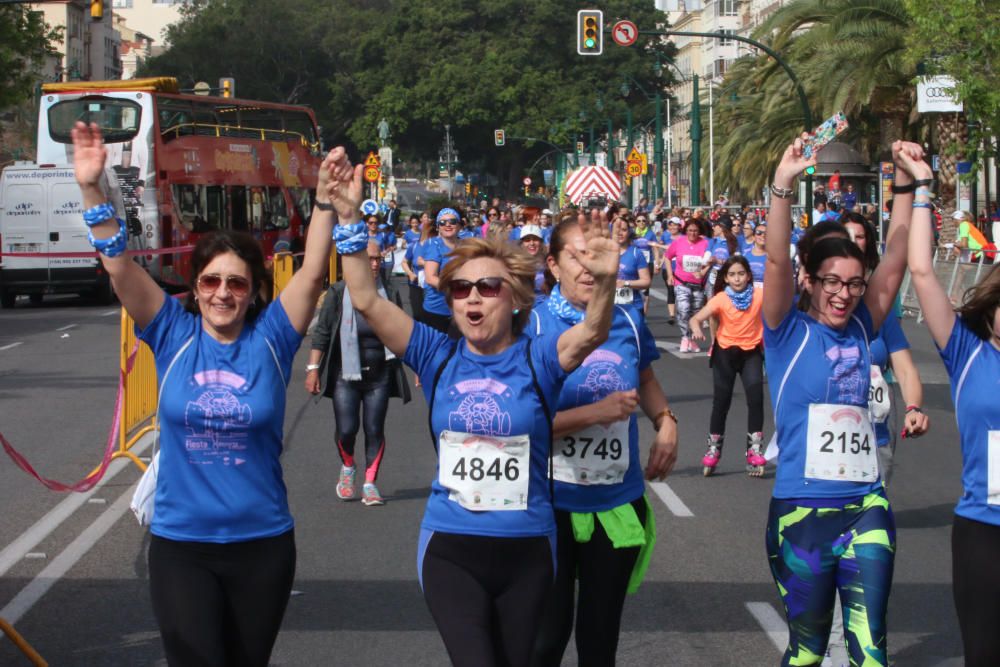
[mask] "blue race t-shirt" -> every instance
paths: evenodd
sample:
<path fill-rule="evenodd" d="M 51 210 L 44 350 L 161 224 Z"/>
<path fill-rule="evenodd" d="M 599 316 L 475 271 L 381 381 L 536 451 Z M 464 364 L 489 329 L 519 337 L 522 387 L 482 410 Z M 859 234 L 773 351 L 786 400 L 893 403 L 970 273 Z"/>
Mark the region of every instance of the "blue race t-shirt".
<path fill-rule="evenodd" d="M 403 234 L 403 238 L 408 248 L 413 245 L 414 245 L 420 241 L 421 232 L 418 230 L 407 229 Z"/>
<path fill-rule="evenodd" d="M 744 255 L 750 265 L 754 284 L 759 287 L 763 285 L 767 257 L 766 254 L 757 255 L 749 249 Z"/>
<path fill-rule="evenodd" d="M 820 323 L 794 306 L 778 326 L 772 330 L 764 321 L 764 340 L 779 455 L 773 497 L 783 499 L 859 497 L 882 487 L 876 478 L 871 483 L 809 479 L 805 477 L 808 417 L 811 404 L 838 404 L 856 406 L 867 411 L 870 376 L 870 358 L 868 342 L 873 337 L 871 316 L 865 304 L 860 301 L 843 332 Z M 788 372 L 794 358 L 796 364 Z"/>
<path fill-rule="evenodd" d="M 407 242 L 407 245 L 404 256 L 412 271 L 416 275 L 418 275 L 421 269 L 417 264 L 418 252 L 420 244 L 419 239 L 412 242 Z M 415 286 L 419 285 L 419 280 L 408 280 L 408 285 Z"/>
<path fill-rule="evenodd" d="M 650 227 L 644 234 L 633 239 L 632 246 L 638 249 L 642 254 L 647 265 L 651 264 L 653 260 L 653 254 L 650 242 L 656 242 L 656 235 Z"/>
<path fill-rule="evenodd" d="M 876 337 L 870 343 L 871 364 L 879 368 L 883 376 L 885 376 L 890 362 L 890 355 L 896 352 L 910 348 L 896 313 L 890 312 L 887 316 Z M 887 418 L 882 421 L 872 421 L 879 446 L 884 446 L 890 443 L 891 439 Z"/>
<path fill-rule="evenodd" d="M 660 357 L 653 336 L 642 318 L 638 317 L 628 309 L 616 305 L 608 340 L 588 356 L 580 366 L 570 374 L 560 395 L 556 412 L 593 404 L 615 392 L 639 389 L 639 374 Z M 573 512 L 596 512 L 608 510 L 633 501 L 643 495 L 644 487 L 637 418 L 634 413 L 628 419 L 628 468 L 621 483 L 584 485 L 560 481 L 554 483 L 556 509 Z M 571 324 L 552 314 L 548 307 L 542 306 L 536 309 L 540 319 L 534 327 L 529 326 L 528 334 L 562 332 L 570 328 Z M 556 440 L 555 449 L 580 445 L 568 436 Z"/>
<path fill-rule="evenodd" d="M 991 458 L 994 470 L 1000 469 L 1000 439 L 995 436 L 994 445 L 990 441 L 990 433 L 1000 431 L 1000 413 L 997 409 L 997 393 L 1000 382 L 1000 352 L 990 342 L 982 340 L 966 325 L 962 318 L 957 317 L 945 348 L 939 351 L 949 376 L 961 444 L 963 464 L 962 476 L 963 492 L 954 513 L 969 519 L 1000 527 L 1000 472 L 994 472 L 993 497 L 990 496 L 989 478 Z"/>
<path fill-rule="evenodd" d="M 454 341 L 427 325 L 416 322 L 403 359 L 419 376 L 427 379 L 423 386 L 427 401 L 431 400 L 432 382 L 442 363 L 448 360 L 438 381 L 431 411 L 431 422 L 436 450 L 443 431 L 498 437 L 529 435 L 530 441 L 526 510 L 470 510 L 451 498 L 449 490 L 439 482 L 443 473 L 465 475 L 470 468 L 459 471 L 441 471 L 440 460 L 422 523 L 422 529 L 453 533 L 507 537 L 553 535 L 555 530 L 547 472 L 551 445 L 551 424 L 535 389 L 527 359 L 529 338 L 522 334 L 509 348 L 495 355 L 478 355 L 470 352 L 464 338 Z M 531 341 L 530 355 L 541 392 L 549 409 L 555 406 L 567 374 L 558 363 L 558 334 L 540 336 Z M 497 478 L 508 471 L 497 469 Z"/>
<path fill-rule="evenodd" d="M 447 255 L 452 251 L 440 237 L 431 237 L 421 245 L 421 254 L 425 263 L 425 269 L 427 262 L 438 262 L 437 274 L 439 277 L 444 267 L 450 259 Z M 423 306 L 425 311 L 440 315 L 450 316 L 451 312 L 443 293 L 439 291 L 428 283 L 424 287 L 424 299 Z"/>
<path fill-rule="evenodd" d="M 394 250 L 397 245 L 397 238 L 394 232 L 390 230 L 387 230 L 381 233 L 381 243 L 382 251 L 384 252 L 390 248 Z M 392 267 L 394 264 L 394 254 L 390 253 L 383 256 L 383 266 L 388 267 Z"/>
<path fill-rule="evenodd" d="M 544 244 L 549 245 L 551 238 L 553 230 L 554 229 L 550 226 L 541 228 L 542 234 L 542 240 Z"/>
<path fill-rule="evenodd" d="M 246 322 L 237 342 L 222 344 L 203 330 L 201 316 L 186 312 L 177 300 L 168 296 L 153 320 L 138 336 L 152 349 L 160 382 L 173 362 L 159 399 L 160 458 L 151 533 L 171 540 L 221 543 L 238 542 L 279 535 L 293 528 L 280 461 L 288 381 L 294 356 L 303 338 L 292 326 L 279 300 L 272 303 L 252 322 Z M 178 351 L 190 340 L 191 344 L 178 355 Z"/>
<path fill-rule="evenodd" d="M 624 249 L 620 256 L 619 260 L 618 279 L 632 281 L 639 279 L 639 269 L 644 268 L 648 268 L 648 264 L 640 250 L 634 246 L 630 245 Z M 643 305 L 643 299 L 642 290 L 637 289 L 633 289 L 632 300 L 632 304 L 641 314 Z"/>

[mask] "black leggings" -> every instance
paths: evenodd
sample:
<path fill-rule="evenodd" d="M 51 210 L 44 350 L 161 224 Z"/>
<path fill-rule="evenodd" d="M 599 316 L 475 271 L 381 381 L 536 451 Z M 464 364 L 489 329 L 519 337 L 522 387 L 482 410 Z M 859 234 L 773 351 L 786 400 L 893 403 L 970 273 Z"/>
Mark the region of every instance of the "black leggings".
<path fill-rule="evenodd" d="M 296 554 L 294 530 L 275 537 L 224 544 L 174 541 L 152 535 L 148 554 L 151 600 L 163 643 L 168 665 L 175 667 L 266 667 L 285 612 L 295 572 Z"/>
<path fill-rule="evenodd" d="M 615 666 L 621 619 L 628 583 L 642 547 L 614 548 L 599 520 L 595 519 L 595 529 L 589 542 L 579 544 L 574 537 L 569 512 L 555 511 L 558 533 L 557 551 L 558 557 L 556 580 L 550 592 L 532 658 L 532 667 L 556 667 L 560 665 L 573 628 L 575 606 L 576 624 L 575 642 L 580 666 Z M 645 523 L 647 508 L 645 499 L 641 497 L 631 503 L 641 522 Z M 574 606 L 574 598 L 579 581 L 579 597 Z"/>
<path fill-rule="evenodd" d="M 422 534 L 421 546 L 427 541 L 418 564 L 424 596 L 454 667 L 522 667 L 528 664 L 546 595 L 553 582 L 553 545 L 548 537 L 506 538 L 432 532 Z"/>
<path fill-rule="evenodd" d="M 745 391 L 748 409 L 748 433 L 762 432 L 764 419 L 763 374 L 763 353 L 759 347 L 749 351 L 737 347 L 727 348 L 717 346 L 713 349 L 712 362 L 714 382 L 714 390 L 712 410 L 710 420 L 710 434 L 724 435 L 726 430 L 726 420 L 731 404 L 736 375 L 739 374 Z"/>
<path fill-rule="evenodd" d="M 953 594 L 963 642 L 966 667 L 990 667 L 1000 664 L 1000 570 L 996 566 L 1000 553 L 1000 526 L 972 520 L 955 515 L 952 534 Z"/>
<path fill-rule="evenodd" d="M 355 439 L 361 425 L 361 414 L 362 403 L 364 408 L 363 423 L 365 439 L 365 482 L 374 483 L 383 459 L 385 447 L 384 432 L 390 389 L 389 365 L 383 363 L 377 372 L 363 371 L 361 381 L 348 381 L 338 376 L 333 393 L 333 405 L 336 427 L 335 432 L 339 454 L 344 465 L 348 467 L 355 467 Z"/>
<path fill-rule="evenodd" d="M 409 298 L 413 319 L 417 321 L 422 321 L 423 315 L 423 304 L 424 292 L 423 288 L 418 285 L 413 285 L 408 285 L 409 291 Z"/>

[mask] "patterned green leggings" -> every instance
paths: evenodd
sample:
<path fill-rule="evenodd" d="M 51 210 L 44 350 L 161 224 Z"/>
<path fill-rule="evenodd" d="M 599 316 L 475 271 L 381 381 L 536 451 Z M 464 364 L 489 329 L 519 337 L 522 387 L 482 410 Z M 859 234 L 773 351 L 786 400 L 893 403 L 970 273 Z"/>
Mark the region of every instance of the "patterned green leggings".
<path fill-rule="evenodd" d="M 770 567 L 784 606 L 789 629 L 789 642 L 781 666 L 820 665 L 826 649 L 832 620 L 835 592 L 840 592 L 848 653 L 852 667 L 888 666 L 886 639 L 886 612 L 893 572 L 895 549 L 895 523 L 887 498 L 879 491 L 835 507 L 810 505 L 830 505 L 838 500 L 771 500 L 766 539 Z"/>

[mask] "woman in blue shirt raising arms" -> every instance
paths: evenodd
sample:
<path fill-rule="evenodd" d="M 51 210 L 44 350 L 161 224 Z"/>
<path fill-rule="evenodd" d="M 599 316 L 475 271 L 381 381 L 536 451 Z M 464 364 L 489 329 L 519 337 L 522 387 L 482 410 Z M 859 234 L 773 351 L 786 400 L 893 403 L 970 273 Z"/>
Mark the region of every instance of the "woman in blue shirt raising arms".
<path fill-rule="evenodd" d="M 908 263 L 914 287 L 927 325 L 948 372 L 961 442 L 963 493 L 955 509 L 952 537 L 952 570 L 954 599 L 963 641 L 966 666 L 985 667 L 1000 664 L 1000 570 L 996 567 L 1000 552 L 1000 410 L 997 405 L 997 379 L 1000 375 L 1000 273 L 995 266 L 982 281 L 967 292 L 963 304 L 956 310 L 935 275 L 932 259 L 933 230 L 929 187 L 931 176 L 929 171 L 919 176 L 913 207 L 914 229 L 910 235 Z"/>
<path fill-rule="evenodd" d="M 461 336 L 458 340 L 414 320 L 393 303 L 378 297 L 364 253 L 365 234 L 354 213 L 342 216 L 335 233 L 352 304 L 366 319 L 382 342 L 420 375 L 429 405 L 429 428 L 438 459 L 437 474 L 431 488 L 418 545 L 418 570 L 425 598 L 453 663 L 458 666 L 527 665 L 543 605 L 554 575 L 555 527 L 548 471 L 551 453 L 552 418 L 565 378 L 608 338 L 620 249 L 602 225 L 595 225 L 585 247 L 567 250 L 589 276 L 593 293 L 582 321 L 563 332 L 553 332 L 531 340 L 523 334 L 534 300 L 535 260 L 505 239 L 465 239 L 449 252 L 439 278 L 439 288 Z M 335 182 L 330 196 L 355 212 L 362 196 L 360 165 L 352 178 Z"/>
<path fill-rule="evenodd" d="M 148 558 L 151 599 L 169 666 L 266 666 L 289 598 L 296 562 L 294 534 L 280 462 L 287 389 L 293 359 L 311 320 L 327 274 L 334 214 L 324 189 L 329 178 L 346 178 L 353 172 L 342 147 L 331 150 L 320 166 L 316 204 L 312 214 L 302 266 L 276 300 L 266 305 L 261 292 L 265 274 L 263 253 L 251 236 L 226 230 L 205 234 L 193 250 L 191 292 L 185 305 L 164 293 L 146 271 L 126 255 L 127 230 L 99 185 L 107 155 L 98 126 L 78 123 L 73 131 L 76 178 L 82 190 L 89 235 L 122 305 L 153 352 L 159 379 L 159 463 Z"/>
<path fill-rule="evenodd" d="M 781 665 L 820 665 L 825 652 L 832 620 L 835 590 L 841 597 L 848 650 L 852 664 L 887 665 L 886 614 L 895 553 L 895 524 L 878 472 L 876 441 L 868 410 L 870 360 L 869 343 L 891 309 L 906 267 L 906 242 L 913 194 L 897 194 L 883 260 L 866 282 L 865 256 L 848 238 L 824 238 L 816 243 L 806 259 L 804 289 L 796 309 L 794 302 L 794 279 L 789 252 L 792 186 L 797 175 L 816 162 L 803 156 L 803 139 L 797 139 L 785 152 L 776 170 L 769 216 L 763 306 L 765 354 L 767 358 L 779 457 L 766 534 L 769 563 L 784 605 L 790 640 Z M 893 146 L 897 186 L 905 186 L 928 170 L 920 145 L 897 141 Z"/>

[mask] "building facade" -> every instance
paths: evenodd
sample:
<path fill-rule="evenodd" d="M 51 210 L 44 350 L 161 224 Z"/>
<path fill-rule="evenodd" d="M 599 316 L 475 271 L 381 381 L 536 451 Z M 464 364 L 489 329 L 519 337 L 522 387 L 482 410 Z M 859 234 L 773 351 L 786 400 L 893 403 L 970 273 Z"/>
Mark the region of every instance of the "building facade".
<path fill-rule="evenodd" d="M 124 18 L 127 23 L 131 28 L 148 36 L 161 45 L 166 43 L 166 28 L 181 18 L 180 9 L 188 0 L 110 0 L 114 13 Z"/>
<path fill-rule="evenodd" d="M 120 79 L 122 73 L 120 37 L 113 24 L 109 1 L 105 0 L 105 12 L 100 20 L 91 19 L 89 0 L 65 0 L 56 2 L 32 3 L 32 9 L 42 13 L 49 26 L 65 26 L 63 40 L 54 45 L 60 56 L 49 61 L 44 68 L 43 75 L 47 81 L 57 81 L 77 79 L 94 80 Z"/>

